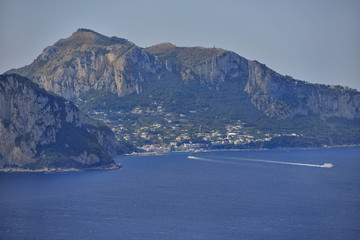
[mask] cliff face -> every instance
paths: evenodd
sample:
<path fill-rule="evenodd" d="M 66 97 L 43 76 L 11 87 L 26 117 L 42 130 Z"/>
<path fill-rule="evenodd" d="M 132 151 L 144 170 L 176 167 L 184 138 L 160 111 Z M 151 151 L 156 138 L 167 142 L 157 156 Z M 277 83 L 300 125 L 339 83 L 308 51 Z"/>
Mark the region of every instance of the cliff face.
<path fill-rule="evenodd" d="M 244 88 L 240 90 L 245 92 L 250 95 L 252 104 L 258 109 L 271 117 L 282 119 L 294 117 L 298 115 L 318 115 L 322 118 L 339 117 L 350 119 L 355 119 L 360 118 L 360 93 L 355 90 L 353 90 L 338 86 L 328 86 L 316 84 L 310 84 L 303 81 L 299 81 L 287 76 L 283 76 L 275 72 L 264 65 L 254 61 L 250 61 L 243 58 L 235 53 L 220 49 L 192 48 L 183 48 L 166 43 L 153 46 L 146 50 L 157 56 L 168 64 L 173 72 L 177 72 L 183 81 L 198 81 L 211 87 L 215 85 L 217 89 L 221 89 L 227 82 L 232 80 L 241 81 Z"/>
<path fill-rule="evenodd" d="M 91 89 L 108 91 L 121 97 L 135 93 L 140 94 L 145 82 L 155 81 L 170 72 L 172 77 L 188 82 L 198 81 L 202 84 L 214 89 L 227 89 L 226 84 L 230 81 L 240 81 L 239 89 L 249 96 L 253 105 L 268 116 L 280 119 L 292 118 L 298 115 L 317 115 L 322 118 L 339 117 L 350 119 L 360 119 L 360 93 L 354 90 L 344 88 L 305 83 L 277 73 L 255 61 L 250 61 L 232 52 L 221 49 L 196 47 L 177 47 L 169 43 L 165 43 L 143 49 L 124 39 L 113 37 L 106 37 L 90 30 L 80 29 L 68 38 L 61 40 L 49 47 L 31 64 L 22 68 L 9 71 L 8 73 L 18 73 L 42 85 L 45 89 L 58 94 L 68 99 L 74 99 Z"/>
<path fill-rule="evenodd" d="M 139 93 L 141 90 L 139 83 L 147 80 L 156 74 L 164 65 L 158 61 L 158 59 L 132 43 L 124 39 L 113 37 L 109 38 L 89 30 L 84 29 L 80 29 L 68 38 L 60 40 L 52 46 L 46 48 L 40 56 L 31 64 L 22 68 L 8 71 L 7 73 L 17 73 L 27 77 L 41 85 L 47 90 L 60 95 L 68 99 L 72 100 L 79 96 L 90 89 L 105 89 L 110 92 L 119 96 L 123 96 L 135 93 Z"/>
<path fill-rule="evenodd" d="M 49 94 L 43 89 L 36 84 L 25 78 L 18 75 L 0 75 L 0 168 L 7 167 L 34 168 L 33 169 L 48 167 L 70 168 L 107 167 L 115 166 L 113 161 L 108 153 L 105 152 L 95 137 L 83 128 L 80 118 L 80 112 L 74 104 L 58 96 Z"/>
<path fill-rule="evenodd" d="M 98 142 L 106 152 L 112 156 L 116 156 L 118 151 L 115 144 L 116 140 L 114 134 L 109 127 L 105 126 L 101 126 L 97 127 L 93 125 L 89 124 L 83 124 L 83 126 L 87 131 L 95 136 Z"/>
<path fill-rule="evenodd" d="M 252 103 L 260 110 L 272 117 L 283 118 L 293 117 L 297 115 L 307 115 L 314 114 L 318 115 L 322 118 L 337 117 L 341 117 L 349 119 L 356 119 L 360 118 L 360 94 L 358 91 L 339 86 L 328 86 L 316 84 L 310 84 L 303 81 L 294 80 L 290 77 L 278 74 L 265 66 L 255 61 L 249 61 L 249 74 L 247 83 L 245 89 L 246 92 L 251 95 Z"/>
<path fill-rule="evenodd" d="M 216 85 L 223 84 L 226 80 L 238 78 L 247 75 L 247 60 L 232 52 L 226 51 L 222 49 L 211 48 L 193 47 L 192 48 L 178 47 L 168 43 L 164 43 L 145 49 L 149 52 L 157 56 L 166 63 L 167 69 L 171 71 L 179 74 L 184 81 L 199 81 L 203 84 Z"/>
<path fill-rule="evenodd" d="M 246 59 L 242 58 L 236 54 L 232 52 L 226 52 L 209 60 L 201 62 L 182 71 L 181 75 L 182 75 L 183 80 L 198 80 L 202 83 L 205 83 L 214 85 L 218 85 L 223 83 L 227 80 L 229 80 L 243 77 L 247 75 L 247 63 Z"/>

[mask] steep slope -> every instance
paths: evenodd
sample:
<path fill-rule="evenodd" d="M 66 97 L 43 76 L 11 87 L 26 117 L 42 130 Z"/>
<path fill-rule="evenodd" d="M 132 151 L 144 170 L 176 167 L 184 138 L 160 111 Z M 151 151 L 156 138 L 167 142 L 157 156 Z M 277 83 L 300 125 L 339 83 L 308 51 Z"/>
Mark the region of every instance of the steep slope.
<path fill-rule="evenodd" d="M 360 92 L 340 86 L 329 86 L 317 84 L 310 84 L 303 81 L 299 81 L 287 76 L 283 76 L 266 67 L 266 66 L 255 61 L 249 61 L 249 76 L 245 91 L 251 95 L 253 104 L 259 109 L 268 115 L 273 117 L 284 118 L 293 117 L 299 115 L 318 115 L 322 118 L 340 117 L 348 119 L 360 119 Z"/>
<path fill-rule="evenodd" d="M 247 76 L 247 60 L 234 53 L 222 49 L 197 47 L 177 47 L 168 43 L 164 43 L 146 49 L 148 52 L 158 57 L 167 63 L 168 68 L 172 69 L 172 71 L 178 73 L 185 82 L 192 81 L 198 81 L 201 83 L 208 84 L 209 86 L 218 85 L 230 79 Z"/>
<path fill-rule="evenodd" d="M 338 86 L 328 86 L 308 83 L 279 74 L 257 61 L 250 61 L 233 52 L 222 49 L 197 47 L 178 47 L 170 43 L 165 43 L 142 49 L 127 40 L 113 37 L 109 38 L 87 29 L 80 29 L 70 37 L 59 41 L 53 46 L 49 47 L 31 64 L 22 68 L 9 71 L 25 75 L 45 88 L 75 101 L 78 106 L 93 117 L 105 122 L 116 132 L 116 138 L 131 152 L 133 148 L 131 144 L 139 147 L 156 144 L 163 146 L 200 143 L 210 146 L 221 146 L 234 144 L 238 147 L 289 147 L 300 146 L 304 147 L 329 145 L 360 144 L 360 95 L 358 91 Z M 95 134 L 100 143 L 107 139 Z"/>
<path fill-rule="evenodd" d="M 163 68 L 162 64 L 158 63 L 157 58 L 151 55 L 127 40 L 115 37 L 106 37 L 93 31 L 85 29 L 79 29 L 68 38 L 60 40 L 52 46 L 46 48 L 40 56 L 31 64 L 22 68 L 10 70 L 6 73 L 16 73 L 29 78 L 42 86 L 47 90 L 63 96 L 67 99 L 72 100 L 91 89 L 106 89 L 107 91 L 120 96 L 141 92 L 139 83 L 147 80 L 157 73 L 159 69 Z"/>
<path fill-rule="evenodd" d="M 50 94 L 36 84 L 25 78 L 14 74 L 12 75 L 0 75 L 0 168 L 15 168 L 32 169 L 55 168 L 65 169 L 70 168 L 84 169 L 89 168 L 111 168 L 116 167 L 111 157 L 102 147 L 97 140 L 96 136 L 90 133 L 82 126 L 81 115 L 77 107 L 71 102 L 67 101 L 61 97 Z"/>
<path fill-rule="evenodd" d="M 73 100 L 90 90 L 104 90 L 120 97 L 135 93 L 139 94 L 143 90 L 143 86 L 155 81 L 164 76 L 175 78 L 179 77 L 185 82 L 196 81 L 209 87 L 218 89 L 225 86 L 227 81 L 242 81 L 241 90 L 250 95 L 252 104 L 258 109 L 269 116 L 281 119 L 292 118 L 298 115 L 317 115 L 322 118 L 341 117 L 349 119 L 360 119 L 360 93 L 354 90 L 339 87 L 311 84 L 278 74 L 264 65 L 254 61 L 250 61 L 233 52 L 215 48 L 191 47 L 177 47 L 169 43 L 165 43 L 142 49 L 127 40 L 115 37 L 107 37 L 87 29 L 79 29 L 68 38 L 60 40 L 52 46 L 46 48 L 40 56 L 31 64 L 22 68 L 8 71 L 8 73 L 17 73 L 27 77 L 43 86 L 45 89 L 60 95 L 68 99 Z"/>
<path fill-rule="evenodd" d="M 233 52 L 212 48 L 203 48 L 199 47 L 191 48 L 177 47 L 168 43 L 164 43 L 145 49 L 150 53 L 158 57 L 167 63 L 174 72 L 178 72 L 184 81 L 192 81 L 196 80 L 211 86 L 221 87 L 223 82 L 238 79 L 245 82 L 244 88 L 239 90 L 246 91 L 251 97 L 251 102 L 260 110 L 270 117 L 274 117 L 282 119 L 292 117 L 299 115 L 318 115 L 323 118 L 337 117 L 341 117 L 349 119 L 360 119 L 360 93 L 355 90 L 349 89 L 339 86 L 328 86 L 316 84 L 310 84 L 303 81 L 299 81 L 287 76 L 283 76 L 275 72 L 264 65 L 255 61 L 249 61 Z"/>

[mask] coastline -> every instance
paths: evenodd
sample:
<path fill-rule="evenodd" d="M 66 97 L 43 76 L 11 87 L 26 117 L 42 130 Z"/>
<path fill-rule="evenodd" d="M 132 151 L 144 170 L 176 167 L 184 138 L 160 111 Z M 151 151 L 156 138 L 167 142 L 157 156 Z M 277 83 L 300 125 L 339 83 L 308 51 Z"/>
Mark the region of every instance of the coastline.
<path fill-rule="evenodd" d="M 351 145 L 335 145 L 331 146 L 313 147 L 285 147 L 273 148 L 269 148 L 239 149 L 206 149 L 198 151 L 191 151 L 193 150 L 185 151 L 179 151 L 159 152 L 144 152 L 138 153 L 134 152 L 130 154 L 125 154 L 120 156 L 135 156 L 139 157 L 144 156 L 158 156 L 167 155 L 173 153 L 182 153 L 195 154 L 209 152 L 218 152 L 239 151 L 259 151 L 280 150 L 301 150 L 322 149 L 340 148 L 353 147 L 360 147 L 360 144 L 353 144 Z"/>
<path fill-rule="evenodd" d="M 360 147 L 360 144 L 353 144 L 351 145 L 336 145 L 332 146 L 312 147 L 305 148 L 305 147 L 278 148 L 274 148 L 268 149 L 270 148 L 248 149 L 206 149 L 198 151 L 186 151 L 152 152 L 144 152 L 138 153 L 134 152 L 130 154 L 126 154 L 117 156 L 115 157 L 123 157 L 121 156 L 132 157 L 132 156 L 136 157 L 159 156 L 179 153 L 186 154 L 196 154 L 210 152 L 219 152 L 242 151 L 258 151 L 281 150 L 303 150 L 320 149 L 343 148 Z M 0 173 L 55 173 L 76 172 L 80 172 L 102 170 L 116 170 L 122 168 L 122 163 L 115 163 L 110 166 L 83 168 L 80 169 L 76 168 L 49 168 L 47 167 L 39 169 L 12 168 L 1 168 Z"/>
<path fill-rule="evenodd" d="M 47 167 L 39 169 L 35 169 L 15 168 L 4 168 L 0 169 L 0 174 L 1 172 L 6 173 L 11 173 L 15 172 L 20 173 L 54 173 L 73 172 L 82 172 L 86 171 L 103 170 L 114 170 L 123 168 L 121 163 L 115 163 L 110 166 L 103 167 L 99 166 L 100 167 L 82 168 L 80 169 L 76 168 L 49 168 Z"/>

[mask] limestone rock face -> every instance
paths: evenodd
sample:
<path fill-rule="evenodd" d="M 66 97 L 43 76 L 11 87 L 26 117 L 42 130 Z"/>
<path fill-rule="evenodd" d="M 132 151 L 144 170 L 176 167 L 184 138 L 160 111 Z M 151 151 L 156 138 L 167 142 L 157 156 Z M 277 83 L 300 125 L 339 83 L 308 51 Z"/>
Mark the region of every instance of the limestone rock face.
<path fill-rule="evenodd" d="M 198 79 L 202 83 L 217 84 L 221 84 L 228 80 L 238 78 L 247 75 L 247 60 L 232 52 L 225 52 L 220 55 L 210 59 L 204 62 L 199 63 L 182 71 L 181 75 L 184 80 L 193 80 Z"/>
<path fill-rule="evenodd" d="M 46 48 L 40 56 L 31 64 L 22 68 L 8 71 L 7 73 L 17 73 L 27 77 L 44 87 L 47 91 L 51 91 L 68 99 L 72 100 L 78 97 L 83 93 L 91 89 L 99 90 L 104 89 L 119 96 L 123 96 L 135 93 L 139 93 L 141 90 L 139 83 L 148 80 L 165 66 L 158 59 L 132 43 L 124 39 L 113 37 L 109 38 L 89 30 L 83 29 L 79 29 L 68 38 L 60 40 L 52 46 Z"/>
<path fill-rule="evenodd" d="M 90 133 L 94 135 L 99 143 L 103 148 L 106 152 L 112 156 L 116 156 L 118 153 L 115 143 L 116 142 L 115 135 L 111 130 L 111 129 L 106 126 L 96 127 L 92 125 L 88 124 L 84 124 L 83 127 Z"/>
<path fill-rule="evenodd" d="M 356 119 L 360 118 L 360 94 L 358 91 L 339 86 L 329 86 L 317 84 L 310 84 L 303 81 L 299 81 L 287 76 L 283 76 L 266 67 L 266 66 L 255 61 L 249 61 L 249 72 L 248 81 L 244 90 L 251 95 L 253 104 L 260 110 L 272 117 L 283 118 L 293 117 L 297 115 L 305 115 L 314 114 L 318 115 L 322 118 L 339 117 L 350 119 Z"/>
<path fill-rule="evenodd" d="M 215 85 L 221 84 L 227 80 L 236 78 L 247 74 L 247 60 L 232 52 L 221 49 L 214 48 L 192 47 L 187 48 L 185 47 L 177 47 L 169 43 L 163 43 L 145 49 L 150 53 L 158 57 L 166 63 L 166 69 L 169 71 L 178 73 L 183 81 L 199 81 L 204 84 Z"/>
<path fill-rule="evenodd" d="M 80 113 L 76 106 L 71 102 L 66 100 L 61 97 L 49 94 L 43 89 L 36 84 L 25 78 L 18 75 L 0 75 L 0 168 L 6 167 L 35 168 L 51 167 L 54 166 L 63 168 L 70 167 L 84 168 L 92 166 L 105 166 L 113 164 L 111 157 L 104 151 L 94 135 L 87 132 L 82 126 L 80 118 Z M 74 164 L 76 162 L 81 164 Z"/>
<path fill-rule="evenodd" d="M 278 74 L 264 65 L 257 62 L 248 60 L 232 52 L 216 48 L 190 47 L 177 47 L 170 43 L 164 43 L 143 49 L 124 39 L 113 37 L 109 38 L 87 29 L 80 29 L 68 38 L 60 40 L 52 46 L 46 48 L 40 56 L 31 64 L 19 69 L 11 70 L 7 73 L 17 73 L 27 77 L 39 84 L 48 90 L 71 100 L 92 89 L 110 92 L 120 97 L 135 93 L 140 94 L 146 84 L 169 75 L 184 82 L 197 81 L 213 89 L 222 89 L 230 81 L 240 81 L 239 90 L 246 93 L 255 107 L 270 117 L 281 119 L 290 118 L 300 115 L 314 115 L 322 118 L 341 117 L 349 119 L 360 119 L 360 96 L 358 91 L 338 86 L 330 86 L 311 84 Z"/>
<path fill-rule="evenodd" d="M 229 81 L 241 81 L 243 88 L 239 91 L 244 91 L 250 96 L 251 100 L 255 107 L 269 116 L 282 119 L 295 117 L 297 115 L 318 115 L 322 118 L 339 117 L 343 117 L 349 119 L 360 118 L 360 93 L 355 90 L 353 90 L 338 86 L 328 86 L 308 83 L 296 80 L 288 76 L 284 76 L 277 73 L 260 63 L 243 58 L 235 53 L 221 49 L 194 47 L 187 48 L 181 47 L 177 47 L 169 43 L 163 43 L 146 49 L 148 52 L 157 56 L 167 64 L 167 68 L 173 72 L 178 73 L 183 81 L 198 81 L 211 87 L 214 86 L 218 89 L 222 88 Z"/>

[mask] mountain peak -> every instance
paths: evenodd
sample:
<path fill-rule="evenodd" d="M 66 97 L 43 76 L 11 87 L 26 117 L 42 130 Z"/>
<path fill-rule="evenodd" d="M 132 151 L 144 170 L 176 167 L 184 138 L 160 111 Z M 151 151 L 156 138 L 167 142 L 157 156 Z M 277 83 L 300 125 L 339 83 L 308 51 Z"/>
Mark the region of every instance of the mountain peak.
<path fill-rule="evenodd" d="M 235 147 L 243 147 L 306 146 L 313 146 L 360 143 L 360 92 L 347 90 L 342 88 L 311 84 L 279 74 L 257 61 L 250 61 L 230 51 L 218 48 L 190 47 L 179 47 L 167 42 L 143 49 L 124 39 L 105 36 L 88 29 L 79 29 L 70 36 L 47 48 L 32 64 L 9 72 L 22 74 L 45 88 L 70 100 L 76 100 L 80 107 L 109 123 L 116 129 L 118 139 L 129 141 L 137 146 L 146 146 L 143 144 L 158 144 L 165 146 L 171 142 L 183 143 L 194 140 L 200 143 L 225 143 L 225 149 L 231 144 Z M 239 128 L 239 138 L 233 138 L 228 135 L 211 140 L 214 132 L 226 132 L 225 126 L 233 126 L 229 132 Z M 262 137 L 255 141 L 242 137 L 253 133 Z M 160 124 L 164 127 L 150 127 Z"/>
<path fill-rule="evenodd" d="M 96 34 L 100 34 L 90 29 L 84 28 L 80 28 L 74 33 L 87 32 L 88 32 Z"/>
<path fill-rule="evenodd" d="M 169 42 L 163 42 L 165 43 L 162 43 L 149 47 L 150 48 L 166 49 L 174 48 L 177 47 L 173 44 Z"/>
<path fill-rule="evenodd" d="M 108 37 L 98 33 L 92 30 L 84 28 L 79 28 L 78 30 L 74 32 L 71 36 L 65 39 L 62 39 L 55 43 L 55 46 L 60 47 L 75 47 L 77 46 L 86 44 L 87 45 L 101 45 L 106 46 L 120 44 L 128 44 L 132 45 L 134 44 L 125 39 L 116 37 Z"/>

